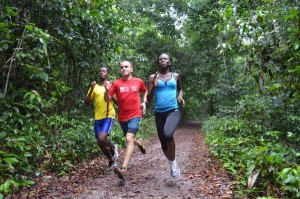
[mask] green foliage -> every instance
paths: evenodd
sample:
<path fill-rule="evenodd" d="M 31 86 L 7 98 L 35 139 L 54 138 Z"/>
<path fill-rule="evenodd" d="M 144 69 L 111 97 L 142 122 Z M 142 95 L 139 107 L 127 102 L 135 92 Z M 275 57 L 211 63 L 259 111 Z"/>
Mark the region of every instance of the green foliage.
<path fill-rule="evenodd" d="M 121 47 L 115 35 L 122 33 L 130 21 L 125 12 L 120 10 L 116 1 L 82 1 L 56 0 L 48 2 L 38 0 L 34 2 L 27 0 L 17 2 L 4 0 L 0 4 L 0 62 L 5 64 L 1 67 L 0 83 L 1 87 L 0 98 L 0 136 L 1 140 L 0 163 L 0 198 L 23 186 L 31 186 L 33 177 L 48 171 L 56 171 L 63 174 L 88 157 L 98 151 L 94 136 L 90 119 L 84 118 L 83 100 L 86 92 L 84 83 L 90 76 L 94 77 L 92 72 L 99 68 L 99 64 L 107 63 L 119 52 Z"/>
<path fill-rule="evenodd" d="M 260 190 L 265 190 L 268 188 L 274 196 L 280 196 L 284 198 L 297 198 L 299 194 L 299 173 L 297 169 L 299 166 L 299 146 L 293 144 L 295 140 L 291 142 L 288 138 L 292 135 L 285 131 L 276 130 L 279 125 L 273 124 L 282 121 L 282 118 L 274 118 L 270 117 L 279 111 L 276 103 L 269 103 L 266 99 L 258 96 L 246 96 L 244 100 L 239 101 L 235 108 L 235 113 L 220 118 L 212 117 L 206 122 L 203 128 L 206 134 L 206 141 L 209 143 L 212 154 L 223 161 L 223 166 L 240 182 L 237 186 L 238 190 L 244 190 L 247 185 L 248 179 L 254 171 L 259 171 L 259 175 L 255 183 L 255 188 L 248 187 L 244 192 L 238 191 L 235 194 L 247 194 L 248 196 L 259 195 Z M 291 121 L 286 121 L 285 126 L 282 130 L 297 131 L 298 127 L 293 125 Z M 277 189 L 269 189 L 273 186 L 282 186 L 282 193 L 279 193 Z M 295 167 L 296 169 L 289 168 L 291 166 Z"/>
<path fill-rule="evenodd" d="M 300 196 L 300 166 L 295 167 L 297 168 L 284 168 L 279 174 L 280 183 L 282 184 L 282 188 L 284 191 L 288 191 L 293 193 L 292 197 L 295 198 L 299 198 Z"/>
<path fill-rule="evenodd" d="M 85 125 L 88 121 L 83 117 L 78 116 L 74 113 L 58 115 L 49 115 L 46 117 L 43 110 L 47 109 L 43 105 L 46 100 L 32 92 L 28 92 L 24 94 L 24 100 L 22 104 L 18 103 L 11 103 L 9 99 L 5 99 L 5 111 L 0 115 L 1 127 L 1 144 L 2 148 L 0 152 L 1 161 L 0 162 L 0 190 L 2 194 L 7 194 L 16 189 L 23 186 L 28 186 L 34 183 L 31 179 L 31 176 L 48 171 L 58 171 L 62 174 L 70 170 L 72 167 L 88 157 L 93 153 L 97 147 L 92 136 L 87 132 L 91 129 Z"/>
<path fill-rule="evenodd" d="M 236 195 L 243 195 L 249 197 L 254 197 L 268 195 L 281 198 L 299 198 L 299 173 L 297 169 L 299 165 L 299 135 L 299 78 L 298 68 L 299 64 L 299 33 L 299 1 L 271 1 L 267 0 L 253 1 L 231 1 L 223 0 L 218 2 L 218 6 L 213 6 L 221 19 L 215 24 L 219 34 L 218 49 L 226 68 L 231 67 L 227 77 L 233 78 L 233 87 L 228 86 L 230 81 L 224 76 L 221 78 L 222 88 L 238 88 L 237 92 L 242 91 L 237 96 L 234 92 L 228 98 L 230 102 L 221 105 L 217 100 L 215 107 L 218 107 L 217 117 L 211 118 L 207 121 L 204 128 L 206 132 L 208 142 L 211 146 L 212 153 L 218 157 L 224 162 L 224 166 L 239 182 L 236 188 Z M 259 173 L 253 187 L 249 185 L 249 180 L 254 173 Z M 206 91 L 207 96 L 218 93 L 216 87 L 210 87 Z M 240 74 L 243 70 L 245 74 L 243 78 Z M 238 73 L 231 69 L 240 69 Z M 228 94 L 229 90 L 219 89 L 224 91 Z M 247 80 L 245 85 L 241 80 Z"/>
<path fill-rule="evenodd" d="M 119 146 L 123 146 L 124 147 L 126 143 L 126 139 L 120 126 L 118 123 L 115 123 L 112 131 L 110 134 L 110 140 L 115 143 L 119 145 Z"/>
<path fill-rule="evenodd" d="M 83 102 L 89 83 L 98 79 L 98 70 L 100 65 L 108 65 L 112 71 L 110 78 L 115 81 L 119 76 L 118 62 L 125 59 L 132 61 L 135 68 L 134 75 L 146 81 L 148 76 L 157 70 L 155 57 L 162 52 L 168 52 L 173 58 L 172 70 L 180 74 L 184 90 L 186 106 L 183 110 L 183 119 L 204 119 L 208 116 L 217 116 L 209 119 L 204 126 L 208 141 L 211 145 L 211 152 L 224 162 L 224 166 L 238 181 L 236 195 L 265 198 L 267 194 L 287 198 L 298 198 L 299 194 L 300 89 L 299 82 L 300 75 L 299 50 L 299 1 L 289 1 L 265 0 L 253 1 L 205 0 L 201 1 L 189 0 L 162 1 L 94 0 L 90 1 L 76 0 L 31 1 L 27 0 L 17 1 L 3 0 L 0 4 L 0 59 L 1 65 L 0 72 L 0 143 L 2 147 L 0 151 L 0 198 L 23 186 L 31 185 L 33 176 L 48 171 L 58 171 L 62 175 L 89 156 L 99 152 L 94 136 L 91 117 L 86 117 L 88 110 L 83 108 Z M 148 112 L 142 121 L 138 136 L 144 138 L 155 132 L 152 114 L 154 104 L 149 104 Z M 116 124 L 110 138 L 120 145 L 124 145 L 125 139 L 119 125 Z M 247 189 L 247 178 L 254 173 L 259 173 L 254 186 Z"/>
<path fill-rule="evenodd" d="M 155 117 L 152 115 L 148 116 L 144 116 L 141 121 L 138 136 L 137 134 L 137 138 L 141 138 L 143 139 L 152 137 L 157 131 L 156 132 Z"/>

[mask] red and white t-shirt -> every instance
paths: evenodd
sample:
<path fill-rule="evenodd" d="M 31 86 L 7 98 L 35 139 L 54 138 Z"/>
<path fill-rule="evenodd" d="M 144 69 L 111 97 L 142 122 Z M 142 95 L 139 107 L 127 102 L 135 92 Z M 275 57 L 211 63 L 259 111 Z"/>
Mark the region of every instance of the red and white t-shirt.
<path fill-rule="evenodd" d="M 113 82 L 112 85 L 109 90 L 109 96 L 113 96 L 116 94 L 117 99 L 118 103 L 118 120 L 124 122 L 136 117 L 142 117 L 142 113 L 140 99 L 140 92 L 145 94 L 146 90 L 146 87 L 142 79 L 133 77 L 134 78 L 132 78 L 128 80 L 119 79 Z"/>

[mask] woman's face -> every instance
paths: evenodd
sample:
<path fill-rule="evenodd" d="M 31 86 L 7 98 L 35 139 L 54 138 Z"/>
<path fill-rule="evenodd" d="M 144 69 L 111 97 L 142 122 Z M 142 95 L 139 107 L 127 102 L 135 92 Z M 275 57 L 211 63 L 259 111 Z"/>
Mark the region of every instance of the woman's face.
<path fill-rule="evenodd" d="M 161 54 L 158 59 L 157 63 L 160 68 L 169 68 L 167 67 L 171 66 L 171 61 L 169 55 L 165 54 Z"/>

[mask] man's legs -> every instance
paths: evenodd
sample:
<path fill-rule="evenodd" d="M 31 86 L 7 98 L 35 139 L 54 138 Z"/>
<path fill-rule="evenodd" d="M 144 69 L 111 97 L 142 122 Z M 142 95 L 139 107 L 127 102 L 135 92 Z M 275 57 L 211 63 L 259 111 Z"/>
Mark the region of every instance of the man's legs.
<path fill-rule="evenodd" d="M 123 164 L 123 168 L 128 168 L 129 163 L 131 158 L 134 151 L 135 139 L 135 134 L 128 132 L 126 135 L 126 146 L 124 160 Z"/>
<path fill-rule="evenodd" d="M 98 144 L 101 150 L 106 157 L 110 160 L 113 160 L 111 159 L 114 153 L 114 148 L 115 146 L 107 139 L 108 135 L 107 133 L 101 132 L 99 134 L 98 140 Z"/>
<path fill-rule="evenodd" d="M 115 168 L 115 172 L 118 176 L 121 179 L 125 179 L 125 178 L 127 174 L 127 169 L 134 150 L 135 145 L 136 145 L 140 148 L 141 152 L 145 154 L 146 152 L 142 142 L 135 139 L 136 134 L 138 130 L 140 122 L 140 118 L 133 118 L 127 122 L 120 122 L 121 127 L 124 133 L 125 135 L 126 133 L 126 146 L 124 158 L 124 161 L 121 169 Z"/>
<path fill-rule="evenodd" d="M 100 148 L 102 152 L 109 160 L 109 165 L 110 169 L 114 166 L 116 166 L 116 160 L 118 156 L 118 152 L 117 145 L 112 144 L 109 140 L 108 137 L 110 131 L 111 131 L 114 121 L 114 119 L 110 118 L 103 118 L 105 119 L 95 121 L 95 135 L 98 141 L 99 148 Z"/>

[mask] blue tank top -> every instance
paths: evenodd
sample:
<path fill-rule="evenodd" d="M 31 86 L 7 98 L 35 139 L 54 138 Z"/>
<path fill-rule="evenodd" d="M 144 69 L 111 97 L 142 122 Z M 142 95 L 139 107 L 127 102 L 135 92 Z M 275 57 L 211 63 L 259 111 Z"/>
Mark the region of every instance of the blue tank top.
<path fill-rule="evenodd" d="M 170 80 L 164 81 L 158 78 L 158 83 L 155 92 L 155 111 L 158 112 L 163 112 L 170 111 L 170 110 L 178 108 L 177 97 L 177 82 L 172 72 Z"/>

